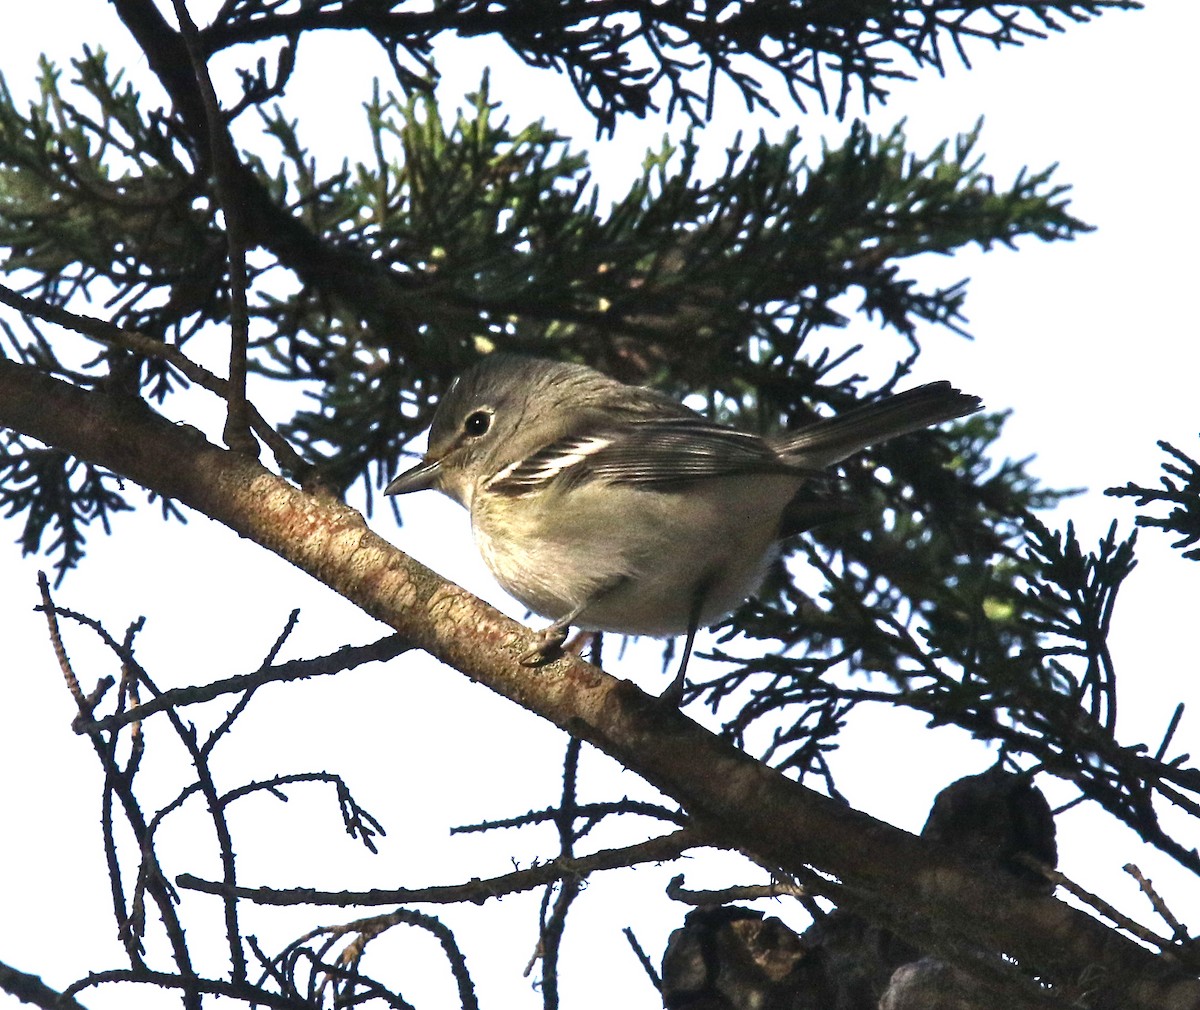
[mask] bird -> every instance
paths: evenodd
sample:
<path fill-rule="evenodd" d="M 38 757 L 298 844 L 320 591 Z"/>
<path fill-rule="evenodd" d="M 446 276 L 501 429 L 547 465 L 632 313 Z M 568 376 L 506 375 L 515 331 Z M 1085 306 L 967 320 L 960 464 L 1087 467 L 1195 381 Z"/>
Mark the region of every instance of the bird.
<path fill-rule="evenodd" d="M 387 496 L 435 488 L 467 509 L 481 557 L 502 587 L 531 611 L 552 621 L 520 661 L 533 666 L 556 656 L 570 628 L 660 638 L 687 635 L 679 670 L 663 698 L 678 705 L 682 701 L 688 661 L 697 631 L 720 621 L 758 589 L 785 536 L 811 526 L 830 510 L 804 491 L 821 482 L 823 471 L 866 447 L 981 410 L 981 401 L 942 380 L 880 398 L 787 432 L 762 436 L 713 421 L 658 390 L 623 383 L 583 364 L 498 352 L 487 354 L 452 381 L 436 407 L 423 459 L 385 486 Z"/>

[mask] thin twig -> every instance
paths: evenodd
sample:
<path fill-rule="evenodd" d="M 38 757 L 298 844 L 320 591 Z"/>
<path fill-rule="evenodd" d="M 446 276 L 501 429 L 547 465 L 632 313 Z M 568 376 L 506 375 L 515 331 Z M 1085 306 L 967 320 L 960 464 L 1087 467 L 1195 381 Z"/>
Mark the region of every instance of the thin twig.
<path fill-rule="evenodd" d="M 716 890 L 686 890 L 682 885 L 685 878 L 682 874 L 673 878 L 668 884 L 666 890 L 667 896 L 673 900 L 696 906 L 722 905 L 732 901 L 756 900 L 762 898 L 792 897 L 799 898 L 809 896 L 810 892 L 800 885 L 790 881 L 773 880 L 770 884 L 760 885 L 736 885 Z"/>
<path fill-rule="evenodd" d="M 229 385 L 227 381 L 191 359 L 177 346 L 134 331 L 129 331 L 96 317 L 83 315 L 24 296 L 0 283 L 0 302 L 22 313 L 62 327 L 109 347 L 118 347 L 148 358 L 163 360 L 174 367 L 191 382 L 228 401 Z M 247 401 L 249 421 L 255 433 L 269 446 L 280 469 L 301 478 L 312 468 L 279 433 L 266 421 L 258 410 Z"/>
<path fill-rule="evenodd" d="M 248 983 L 173 974 L 142 969 L 136 970 L 117 969 L 94 973 L 71 985 L 66 991 L 66 996 L 70 998 L 83 989 L 116 982 L 134 982 L 153 985 L 163 989 L 181 989 L 189 1001 L 188 1005 L 200 1006 L 199 998 L 201 994 L 223 995 L 248 1004 L 279 1008 L 279 1010 L 296 1010 L 296 1004 L 293 999 L 252 986 Z"/>
<path fill-rule="evenodd" d="M 584 878 L 576 873 L 562 876 L 557 883 L 557 895 L 553 884 L 548 885 L 541 907 L 538 941 L 535 952 L 525 972 L 527 976 L 538 959 L 542 964 L 541 989 L 544 1010 L 557 1010 L 559 1004 L 558 971 L 559 954 L 567 916 L 574 901 L 582 889 Z M 576 825 L 578 804 L 576 792 L 579 760 L 583 743 L 577 736 L 571 736 L 568 740 L 563 769 L 563 785 L 560 803 L 555 821 L 560 840 L 559 860 L 568 863 L 574 860 L 574 844 L 580 835 Z"/>
<path fill-rule="evenodd" d="M 180 31 L 190 59 L 205 113 L 215 194 L 224 218 L 228 254 L 230 290 L 230 357 L 226 423 L 224 432 L 225 444 L 235 451 L 258 456 L 258 445 L 251 433 L 246 397 L 246 376 L 249 320 L 247 301 L 247 279 L 246 256 L 248 229 L 245 217 L 245 200 L 236 182 L 240 165 L 231 137 L 227 129 L 199 42 L 198 31 L 183 0 L 172 0 Z"/>
<path fill-rule="evenodd" d="M 174 897 L 161 874 L 148 832 L 145 817 L 133 792 L 131 769 L 121 769 L 116 760 L 117 734 L 112 732 L 106 739 L 100 731 L 87 734 L 104 772 L 104 790 L 102 800 L 102 820 L 105 852 L 107 857 L 114 911 L 121 940 L 136 974 L 148 972 L 142 956 L 140 902 L 136 901 L 132 912 L 126 907 L 120 865 L 116 855 L 113 811 L 115 798 L 118 802 L 143 856 L 142 872 L 145 876 L 146 886 L 156 905 L 181 976 L 169 976 L 187 981 L 196 979 L 182 925 L 175 907 Z M 45 574 L 39 573 L 42 606 L 60 662 L 69 664 L 59 636 L 57 617 L 64 612 L 54 605 Z M 201 1002 L 197 991 L 184 985 L 184 1010 L 200 1010 Z M 104 629 L 99 628 L 101 635 L 121 656 L 121 649 Z M 86 984 L 87 980 L 70 987 L 64 994 L 69 999 Z M 76 683 L 72 694 L 78 704 L 82 696 Z M 85 707 L 80 709 L 80 716 L 91 714 Z M 73 673 L 68 676 L 68 686 L 75 679 Z"/>
<path fill-rule="evenodd" d="M 1172 946 L 1171 941 L 1159 936 L 1119 911 L 1113 906 L 1098 896 L 1088 891 L 1057 870 L 1025 853 L 1017 853 L 1014 859 L 1040 872 L 1051 882 L 1062 887 L 1118 926 L 1144 942 L 1164 950 Z"/>
<path fill-rule="evenodd" d="M 73 724 L 75 731 L 81 734 L 112 730 L 162 711 L 213 700 L 221 695 L 243 691 L 269 683 L 295 680 L 334 674 L 375 661 L 385 662 L 411 649 L 412 645 L 399 635 L 390 635 L 369 644 L 360 646 L 346 646 L 328 655 L 306 660 L 296 660 L 246 674 L 237 675 L 207 684 L 167 690 L 135 708 L 94 720 L 77 718 Z"/>
<path fill-rule="evenodd" d="M 662 980 L 650 959 L 638 941 L 631 927 L 625 927 L 622 931 L 644 970 L 657 991 L 661 991 Z"/>
<path fill-rule="evenodd" d="M 40 977 L 26 973 L 0 962 L 0 989 L 14 996 L 24 1003 L 28 1003 L 45 1010 L 87 1010 L 84 1006 L 73 998 L 46 985 Z"/>
<path fill-rule="evenodd" d="M 349 933 L 359 934 L 342 952 L 337 966 L 323 965 L 326 976 L 333 974 L 349 974 L 343 965 L 351 963 L 354 971 L 367 943 L 386 930 L 397 925 L 412 925 L 431 932 L 442 946 L 458 989 L 462 1010 L 478 1010 L 478 1002 L 465 959 L 451 930 L 436 917 L 410 909 L 398 909 L 393 912 L 360 920 L 333 927 L 318 927 L 297 942 L 304 943 L 323 934 L 330 935 L 319 956 L 323 958 L 333 942 Z M 324 978 L 319 988 L 324 989 Z M 347 1001 L 344 1005 L 353 1005 Z"/>
<path fill-rule="evenodd" d="M 175 882 L 182 889 L 248 900 L 258 904 L 287 906 L 305 904 L 340 906 L 470 902 L 483 905 L 488 899 L 525 891 L 569 877 L 583 878 L 597 871 L 628 867 L 649 862 L 664 862 L 677 858 L 689 849 L 708 844 L 698 833 L 690 829 L 683 829 L 653 839 L 568 860 L 559 859 L 492 878 L 471 880 L 461 884 L 439 885 L 423 888 L 376 889 L 364 891 L 323 891 L 311 888 L 277 888 L 229 887 L 221 882 L 202 879 L 191 874 L 181 874 Z"/>
<path fill-rule="evenodd" d="M 89 700 L 85 697 L 73 670 L 62 639 L 57 617 L 57 613 L 51 597 L 48 579 L 44 571 L 38 571 L 38 584 L 42 602 L 42 610 L 46 617 L 53 650 L 62 672 L 69 692 L 82 713 L 89 710 Z"/>
<path fill-rule="evenodd" d="M 232 835 L 225 814 L 225 805 L 221 802 L 208 760 L 208 756 L 199 743 L 194 725 L 184 721 L 174 709 L 168 709 L 167 714 L 178 737 L 191 757 L 197 784 L 207 803 L 208 810 L 217 840 L 220 859 L 225 879 L 231 886 L 236 880 L 236 860 Z M 224 901 L 224 914 L 233 981 L 240 984 L 248 982 L 246 957 L 242 942 L 237 900 L 228 896 Z"/>
<path fill-rule="evenodd" d="M 1123 867 L 1124 871 L 1134 877 L 1158 914 L 1171 927 L 1173 934 L 1173 939 L 1177 942 L 1182 942 L 1189 939 L 1189 934 L 1186 926 L 1179 921 L 1153 886 L 1152 882 L 1146 878 L 1135 864 L 1130 863 Z"/>
<path fill-rule="evenodd" d="M 226 715 L 219 726 L 212 731 L 201 748 L 201 754 L 207 757 L 215 747 L 222 736 L 230 730 L 237 719 L 246 708 L 257 689 L 257 684 L 246 690 Z M 299 609 L 292 609 L 284 628 L 271 647 L 260 668 L 268 668 L 274 662 L 286 641 L 298 623 L 300 613 Z"/>
<path fill-rule="evenodd" d="M 577 804 L 576 816 L 587 819 L 592 826 L 609 816 L 641 815 L 683 827 L 689 824 L 690 819 L 685 812 L 647 801 L 633 800 L 625 798 L 619 800 Z M 474 833 L 507 828 L 522 827 L 549 821 L 554 823 L 559 815 L 559 809 L 553 807 L 529 812 L 511 817 L 491 820 L 468 825 L 461 825 L 451 828 L 451 835 Z"/>

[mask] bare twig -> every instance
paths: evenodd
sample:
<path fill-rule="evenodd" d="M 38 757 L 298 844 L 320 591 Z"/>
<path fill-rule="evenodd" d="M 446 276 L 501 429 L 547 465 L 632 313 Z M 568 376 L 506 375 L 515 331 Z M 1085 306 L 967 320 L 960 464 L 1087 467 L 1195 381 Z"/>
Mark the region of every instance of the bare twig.
<path fill-rule="evenodd" d="M 200 45 L 196 26 L 183 0 L 172 0 L 182 38 L 186 46 L 205 112 L 215 193 L 224 218 L 229 264 L 231 341 L 225 443 L 233 450 L 258 456 L 258 446 L 251 433 L 246 397 L 246 374 L 249 320 L 248 316 L 246 255 L 248 230 L 245 218 L 245 199 L 237 184 L 239 161 L 224 120 Z"/>
<path fill-rule="evenodd" d="M 671 899 L 696 906 L 721 905 L 733 901 L 755 900 L 761 898 L 774 898 L 786 896 L 798 898 L 808 896 L 810 892 L 802 886 L 789 881 L 773 880 L 770 884 L 758 885 L 736 885 L 716 890 L 688 890 L 682 887 L 684 877 L 682 874 L 673 878 L 667 886 L 666 893 Z"/>
<path fill-rule="evenodd" d="M 1189 934 L 1186 926 L 1179 921 L 1153 886 L 1152 882 L 1146 878 L 1135 864 L 1130 863 L 1123 867 L 1124 871 L 1134 877 L 1142 890 L 1147 896 L 1155 910 L 1170 927 L 1173 933 L 1173 939 L 1177 942 L 1182 942 L 1189 939 Z"/>
<path fill-rule="evenodd" d="M 42 602 L 42 609 L 46 617 L 53 650 L 62 672 L 69 692 L 79 708 L 81 713 L 90 712 L 90 699 L 85 697 L 73 670 L 62 639 L 55 608 L 50 595 L 49 583 L 45 572 L 38 571 L 38 584 Z"/>
<path fill-rule="evenodd" d="M 1080 900 L 1123 929 L 1144 942 L 1160 949 L 1165 949 L 1171 946 L 1171 941 L 1159 936 L 1119 911 L 1103 899 L 1087 890 L 1067 877 L 1059 871 L 1024 853 L 1017 853 L 1014 859 L 1040 872 L 1051 882 L 1064 888 Z"/>
<path fill-rule="evenodd" d="M 162 711 L 213 700 L 221 695 L 243 691 L 272 682 L 281 682 L 334 674 L 374 661 L 387 661 L 411 649 L 412 645 L 399 635 L 390 635 L 367 645 L 344 647 L 328 655 L 306 660 L 296 660 L 246 674 L 242 674 L 206 684 L 167 690 L 141 705 L 127 711 L 118 712 L 98 720 L 77 718 L 73 724 L 75 731 L 82 734 L 115 729 Z"/>
<path fill-rule="evenodd" d="M 190 381 L 227 401 L 230 387 L 227 381 L 191 359 L 176 346 L 137 332 L 126 330 L 99 318 L 83 315 L 24 296 L 0 283 L 0 302 L 22 313 L 63 327 L 106 346 L 121 348 L 145 357 L 162 360 L 173 366 Z M 265 419 L 253 404 L 247 402 L 246 407 L 250 424 L 255 432 L 271 450 L 280 468 L 298 477 L 304 476 L 312 468 Z"/>
<path fill-rule="evenodd" d="M 99 730 L 87 734 L 104 772 L 105 785 L 102 800 L 102 826 L 114 911 L 121 939 L 133 968 L 129 975 L 147 974 L 140 937 L 144 918 L 139 897 L 132 909 L 127 908 L 120 866 L 116 853 L 113 813 L 117 801 L 143 855 L 138 895 L 143 881 L 158 909 L 180 976 L 167 976 L 183 981 L 185 1010 L 201 1010 L 198 990 L 188 988 L 186 983 L 196 978 L 180 920 L 171 894 L 158 866 L 146 820 L 132 788 L 133 764 L 123 769 L 116 763 L 116 733 L 106 738 Z M 70 668 L 58 629 L 57 616 L 62 612 L 54 605 L 45 574 L 40 572 L 41 608 L 46 617 L 54 647 L 68 681 L 68 687 L 80 708 L 80 716 L 91 714 Z M 71 987 L 64 994 L 69 999 L 86 984 L 86 980 Z M 100 628 L 106 641 L 116 646 L 115 640 Z"/>
<path fill-rule="evenodd" d="M 201 749 L 201 753 L 206 756 L 212 751 L 222 736 L 230 730 L 236 720 L 247 707 L 256 690 L 258 685 L 254 685 L 247 688 L 216 729 L 211 732 Z M 273 663 L 299 621 L 299 609 L 292 609 L 284 628 L 271 647 L 260 668 L 268 668 Z"/>
<path fill-rule="evenodd" d="M 372 854 L 378 851 L 373 838 L 377 835 L 387 835 L 381 822 L 355 800 L 342 777 L 332 773 L 322 771 L 278 775 L 266 780 L 259 780 L 242 785 L 222 795 L 220 801 L 224 808 L 244 796 L 265 791 L 279 799 L 287 801 L 282 786 L 304 783 L 319 783 L 332 784 L 335 788 L 344 828 L 352 838 L 357 838 Z"/>
<path fill-rule="evenodd" d="M 115 982 L 135 982 L 153 985 L 163 989 L 177 989 L 185 992 L 189 1006 L 200 1006 L 199 999 L 201 994 L 224 995 L 252 1005 L 275 1007 L 281 1010 L 296 1010 L 296 1002 L 292 998 L 267 991 L 243 982 L 204 978 L 138 969 L 134 970 L 111 970 L 92 974 L 69 987 L 65 994 L 69 999 L 84 989 Z"/>
<path fill-rule="evenodd" d="M 191 757 L 196 776 L 196 783 L 207 804 L 209 816 L 216 836 L 221 864 L 225 879 L 231 886 L 236 880 L 236 860 L 232 836 L 225 814 L 225 806 L 222 802 L 213 779 L 207 753 L 199 743 L 194 725 L 185 722 L 174 709 L 167 709 L 167 715 L 178 737 Z M 224 913 L 233 981 L 240 984 L 247 982 L 247 965 L 241 932 L 236 898 L 228 897 L 224 901 Z"/>
<path fill-rule="evenodd" d="M 560 859 L 488 879 L 474 879 L 461 884 L 435 886 L 424 888 L 376 889 L 364 891 L 323 891 L 312 888 L 271 888 L 229 887 L 218 881 L 209 881 L 190 874 L 180 875 L 175 881 L 180 888 L 224 896 L 232 896 L 266 905 L 293 905 L 308 904 L 333 906 L 407 904 L 422 902 L 442 904 L 467 901 L 481 905 L 491 898 L 529 890 L 568 877 L 583 878 L 596 871 L 628 867 L 649 862 L 664 862 L 678 857 L 686 850 L 708 844 L 699 834 L 691 830 L 680 830 L 653 839 L 568 860 Z"/>
<path fill-rule="evenodd" d="M 541 989 L 544 1010 L 557 1010 L 559 1003 L 558 990 L 558 956 L 569 910 L 582 889 L 584 877 L 578 874 L 565 874 L 556 883 L 548 884 L 541 904 L 538 939 L 535 951 L 524 973 L 529 974 L 535 962 L 542 961 Z M 560 861 L 570 863 L 574 857 L 574 844 L 581 834 L 576 824 L 578 817 L 576 788 L 582 741 L 573 735 L 568 739 L 563 771 L 563 787 L 555 821 L 560 840 Z"/>
<path fill-rule="evenodd" d="M 689 818 L 683 811 L 650 802 L 624 798 L 620 800 L 577 804 L 576 816 L 587 819 L 590 827 L 608 816 L 641 815 L 681 826 L 688 826 Z M 451 829 L 451 834 L 465 834 L 506 828 L 519 827 L 556 820 L 560 814 L 557 807 L 532 811 L 512 817 L 490 820 L 474 824 L 457 826 Z"/>
<path fill-rule="evenodd" d="M 53 989 L 44 983 L 40 977 L 26 973 L 0 962 L 0 989 L 15 997 L 22 1002 L 31 1004 L 44 1010 L 87 1010 L 84 1006 L 72 997 Z"/>
<path fill-rule="evenodd" d="M 637 939 L 631 927 L 625 927 L 622 931 L 643 968 L 656 990 L 661 990 L 662 981 L 656 969 Z"/>
<path fill-rule="evenodd" d="M 366 944 L 386 930 L 397 925 L 412 925 L 429 931 L 441 944 L 456 982 L 462 1010 L 478 1010 L 478 1003 L 465 959 L 451 930 L 436 917 L 410 909 L 398 909 L 393 912 L 358 920 L 338 926 L 319 927 L 294 942 L 281 958 L 286 958 L 289 952 L 297 950 L 309 941 L 323 935 L 329 937 L 317 956 L 323 959 L 334 942 L 341 937 L 351 933 L 358 934 L 354 940 L 344 948 L 339 956 L 337 965 L 322 964 L 325 975 L 318 988 L 318 992 L 331 976 L 351 977 L 345 966 L 351 964 L 355 980 L 359 980 L 356 970 Z M 351 1001 L 336 1001 L 335 1005 L 353 1005 Z M 399 1005 L 408 1006 L 402 1000 Z"/>

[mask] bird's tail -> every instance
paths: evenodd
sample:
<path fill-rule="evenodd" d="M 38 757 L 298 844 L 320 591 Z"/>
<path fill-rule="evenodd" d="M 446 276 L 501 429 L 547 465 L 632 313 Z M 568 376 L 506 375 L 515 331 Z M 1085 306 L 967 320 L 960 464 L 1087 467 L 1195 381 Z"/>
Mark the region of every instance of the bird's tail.
<path fill-rule="evenodd" d="M 898 436 L 978 411 L 982 406 L 980 398 L 962 392 L 943 380 L 919 386 L 874 402 L 855 407 L 836 416 L 819 420 L 795 432 L 784 434 L 772 439 L 772 446 L 790 463 L 816 469 L 834 464 L 864 448 Z"/>

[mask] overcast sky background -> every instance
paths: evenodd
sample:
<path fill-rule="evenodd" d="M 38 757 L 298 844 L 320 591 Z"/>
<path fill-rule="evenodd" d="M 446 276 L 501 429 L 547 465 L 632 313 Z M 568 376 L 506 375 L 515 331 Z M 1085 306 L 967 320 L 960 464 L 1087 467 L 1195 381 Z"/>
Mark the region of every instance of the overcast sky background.
<path fill-rule="evenodd" d="M 1196 236 L 1200 229 L 1195 180 L 1195 53 L 1200 7 L 1191 0 L 1154 0 L 1146 12 L 1114 13 L 1018 51 L 970 50 L 976 70 L 922 76 L 869 118 L 878 132 L 907 115 L 911 149 L 920 152 L 987 116 L 980 148 L 1002 187 L 1022 168 L 1059 163 L 1058 179 L 1074 184 L 1072 211 L 1099 229 L 1074 244 L 1024 242 L 1019 252 L 971 253 L 919 263 L 920 276 L 947 282 L 970 275 L 970 341 L 929 330 L 914 382 L 946 377 L 1011 415 L 1000 449 L 1015 459 L 1037 454 L 1034 471 L 1050 485 L 1089 489 L 1046 518 L 1057 526 L 1073 519 L 1090 547 L 1116 516 L 1127 531 L 1135 510 L 1101 494 L 1110 485 L 1157 481 L 1160 437 L 1197 450 Z M 328 791 L 297 789 L 288 805 L 259 798 L 236 812 L 233 823 L 243 884 L 345 888 L 452 883 L 554 855 L 552 830 L 448 838 L 447 826 L 514 814 L 556 802 L 565 735 L 422 656 L 407 656 L 388 665 L 260 693 L 218 767 L 225 786 L 277 771 L 324 769 L 344 773 L 359 799 L 389 827 L 380 856 L 367 856 L 343 835 Z M 35 606 L 35 573 L 47 560 L 19 557 L 12 523 L 0 540 L 0 613 L 4 613 L 6 704 L 0 718 L 0 790 L 5 858 L 0 876 L 0 959 L 60 987 L 87 971 L 120 965 L 99 839 L 99 775 L 88 743 L 69 732 L 72 709 Z M 281 658 L 312 656 L 379 637 L 385 630 L 307 577 L 206 519 L 164 526 L 147 510 L 117 519 L 114 537 L 92 536 L 87 563 L 56 592 L 58 603 L 102 619 L 116 635 L 141 614 L 149 618 L 138 655 L 162 687 L 212 680 L 256 667 L 294 606 L 302 608 L 301 626 Z M 1178 699 L 1191 700 L 1177 746 L 1198 737 L 1198 565 L 1182 560 L 1161 535 L 1147 530 L 1118 609 L 1112 646 L 1122 680 L 1121 739 L 1156 746 Z M 654 958 L 687 909 L 661 899 L 662 885 L 678 871 L 696 888 L 762 880 L 744 861 L 705 856 L 681 864 L 594 877 L 573 912 L 564 953 L 564 1007 L 591 1005 L 589 990 L 652 1007 L 656 1001 L 618 930 L 631 924 Z M 863 716 L 833 758 L 841 785 L 856 807 L 918 831 L 934 794 L 955 777 L 987 768 L 992 754 L 952 730 L 927 731 L 916 718 Z M 1193 931 L 1200 927 L 1200 885 L 1107 818 L 1078 807 L 1058 820 L 1063 871 L 1161 932 L 1122 865 L 1137 862 Z M 387 67 L 366 45 L 340 37 L 304 47 L 293 100 L 304 112 L 302 135 L 328 168 L 368 147 L 360 105 Z M 64 61 L 86 43 L 108 47 L 139 84 L 151 76 L 105 3 L 61 0 L 6 13 L 0 65 L 12 89 L 28 95 L 38 51 Z M 540 1006 L 521 973 L 536 942 L 536 894 L 477 909 L 435 910 L 457 930 L 485 1005 Z M 493 90 L 516 125 L 540 116 L 587 148 L 594 133 L 565 80 L 529 71 L 486 42 L 442 49 L 443 101 L 455 102 L 491 63 Z M 434 494 L 415 498 L 401 530 L 381 511 L 371 525 L 422 561 L 519 618 L 471 549 L 465 515 Z M 378 941 L 407 999 L 419 1006 L 452 1006 L 453 990 L 433 942 L 412 934 Z M 657 120 L 621 124 L 615 139 L 592 149 L 595 174 L 605 196 L 617 197 L 666 128 Z M 814 157 L 822 135 L 836 143 L 847 126 L 819 116 L 747 119 L 727 94 L 704 143 L 714 170 L 736 128 L 764 128 L 774 137 L 797 122 Z M 219 873 L 202 819 L 184 814 L 160 842 L 170 872 Z M 266 910 L 248 928 L 272 951 L 314 923 L 344 922 L 358 912 Z M 591 750 L 584 760 L 583 796 L 592 799 L 653 793 Z M 183 913 L 209 916 L 189 934 L 210 965 L 221 952 L 217 901 L 191 894 Z M 631 650 L 612 670 L 656 692 L 664 685 L 654 649 Z M 86 636 L 73 632 L 67 641 L 85 689 L 113 667 Z M 83 994 L 93 1008 L 170 1005 L 154 993 L 112 988 Z M 855 367 L 895 360 L 890 336 Z M 800 910 L 777 902 L 762 906 L 802 929 Z M 633 839 L 631 830 L 598 832 L 595 848 Z M 173 752 L 164 728 L 147 724 L 148 740 Z M 166 801 L 179 785 L 163 782 L 153 800 Z M 863 325 L 845 340 L 874 339 Z"/>

